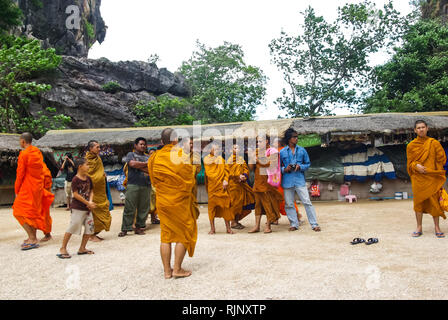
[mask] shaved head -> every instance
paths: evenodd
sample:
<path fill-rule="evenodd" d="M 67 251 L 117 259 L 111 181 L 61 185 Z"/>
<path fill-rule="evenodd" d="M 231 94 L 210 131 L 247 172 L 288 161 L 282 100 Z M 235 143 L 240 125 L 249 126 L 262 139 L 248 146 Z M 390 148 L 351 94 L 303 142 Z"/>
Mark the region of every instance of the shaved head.
<path fill-rule="evenodd" d="M 28 132 L 25 132 L 20 135 L 20 139 L 24 140 L 27 144 L 31 144 L 33 139 L 33 138 L 32 134 Z"/>
<path fill-rule="evenodd" d="M 161 136 L 162 143 L 165 145 L 175 141 L 177 140 L 177 135 L 174 129 L 170 128 L 167 128 L 162 131 Z"/>

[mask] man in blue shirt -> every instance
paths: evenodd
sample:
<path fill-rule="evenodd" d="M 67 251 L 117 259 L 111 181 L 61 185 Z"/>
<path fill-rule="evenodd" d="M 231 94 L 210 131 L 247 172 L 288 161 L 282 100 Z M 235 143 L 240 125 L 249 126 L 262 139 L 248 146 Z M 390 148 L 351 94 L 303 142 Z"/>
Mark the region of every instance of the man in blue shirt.
<path fill-rule="evenodd" d="M 280 154 L 282 177 L 282 186 L 284 190 L 285 210 L 290 223 L 289 231 L 294 231 L 299 229 L 299 223 L 294 204 L 294 199 L 296 191 L 305 208 L 308 220 L 311 226 L 313 231 L 321 231 L 317 221 L 315 210 L 310 200 L 308 191 L 306 184 L 304 173 L 310 166 L 310 162 L 309 157 L 306 151 L 303 147 L 297 146 L 298 134 L 294 129 L 290 128 L 285 131 L 283 140 L 286 146 L 286 147 L 281 150 Z"/>

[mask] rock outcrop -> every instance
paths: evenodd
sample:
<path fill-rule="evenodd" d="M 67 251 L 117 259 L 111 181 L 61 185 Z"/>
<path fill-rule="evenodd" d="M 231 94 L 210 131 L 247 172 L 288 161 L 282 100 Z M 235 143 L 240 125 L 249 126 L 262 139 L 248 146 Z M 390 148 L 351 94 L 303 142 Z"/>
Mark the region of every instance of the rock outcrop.
<path fill-rule="evenodd" d="M 68 126 L 75 128 L 132 127 L 137 120 L 132 111 L 133 107 L 140 101 L 150 101 L 163 94 L 175 97 L 185 97 L 189 95 L 189 90 L 185 83 L 185 79 L 179 74 L 174 74 L 163 68 L 159 69 L 155 64 L 138 61 L 130 61 L 112 62 L 104 58 L 95 60 L 87 58 L 89 49 L 95 41 L 103 42 L 107 28 L 101 16 L 100 10 L 101 0 L 14 0 L 24 13 L 24 25 L 13 31 L 17 35 L 23 35 L 40 40 L 43 48 L 55 48 L 57 54 L 63 55 L 63 61 L 54 74 L 43 76 L 36 81 L 52 85 L 51 91 L 43 93 L 30 104 L 30 112 L 34 115 L 48 107 L 56 108 L 57 112 L 71 117 L 72 123 Z M 114 93 L 104 91 L 103 86 L 114 81 L 118 86 Z"/>
<path fill-rule="evenodd" d="M 101 16 L 100 10 L 101 0 L 14 0 L 24 13 L 24 24 L 20 31 L 24 34 L 43 40 L 44 46 L 55 48 L 58 54 L 82 57 L 87 57 L 89 49 L 97 40 L 101 44 L 105 37 L 107 28 Z"/>
<path fill-rule="evenodd" d="M 137 102 L 154 100 L 156 96 L 163 94 L 179 97 L 188 97 L 189 92 L 182 75 L 174 74 L 163 68 L 158 69 L 156 65 L 138 61 L 112 62 L 104 58 L 95 60 L 91 59 L 64 56 L 61 64 L 54 75 L 39 79 L 39 82 L 44 82 L 52 85 L 51 91 L 42 94 L 38 100 L 32 103 L 30 110 L 34 114 L 46 107 L 55 107 L 58 112 L 72 118 L 71 128 L 77 128 L 132 127 L 137 120 L 132 111 Z M 111 82 L 116 82 L 120 86 L 115 93 L 106 92 L 102 86 Z"/>

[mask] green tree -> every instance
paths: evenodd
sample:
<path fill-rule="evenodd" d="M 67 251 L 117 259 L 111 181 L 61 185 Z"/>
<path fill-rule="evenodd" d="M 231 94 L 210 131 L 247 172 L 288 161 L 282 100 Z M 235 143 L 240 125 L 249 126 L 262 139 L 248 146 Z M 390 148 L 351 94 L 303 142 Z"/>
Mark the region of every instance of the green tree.
<path fill-rule="evenodd" d="M 34 116 L 30 113 L 29 106 L 32 99 L 42 93 L 51 89 L 51 85 L 38 83 L 32 80 L 38 77 L 37 76 L 55 69 L 61 62 L 61 57 L 56 55 L 54 49 L 42 50 L 38 40 L 31 40 L 9 36 L 1 36 L 0 42 L 0 132 L 18 133 L 28 131 L 33 133 L 38 136 L 44 134 L 47 130 L 63 128 L 71 119 L 63 115 L 55 115 L 56 111 L 54 108 L 47 108 Z"/>
<path fill-rule="evenodd" d="M 388 112 L 418 112 L 448 110 L 448 27 L 438 19 L 427 19 L 419 21 L 410 27 L 404 36 L 402 46 L 395 49 L 395 54 L 389 62 L 375 69 L 375 84 L 372 95 L 367 98 L 363 109 L 365 113 Z"/>
<path fill-rule="evenodd" d="M 260 68 L 246 64 L 244 60 L 244 53 L 241 46 L 226 42 L 222 45 L 215 48 L 209 48 L 197 41 L 197 49 L 189 60 L 183 63 L 179 70 L 186 78 L 192 90 L 192 97 L 190 101 L 194 108 L 195 113 L 194 117 L 206 123 L 225 122 L 244 121 L 253 120 L 257 107 L 264 103 L 266 78 Z"/>
<path fill-rule="evenodd" d="M 352 107 L 358 103 L 364 91 L 366 81 L 371 71 L 369 64 L 369 56 L 395 41 L 402 24 L 399 14 L 393 7 L 391 2 L 387 3 L 382 9 L 377 9 L 369 0 L 356 4 L 348 4 L 338 8 L 338 14 L 336 19 L 333 23 L 328 22 L 321 16 L 316 15 L 314 9 L 310 7 L 303 13 L 304 17 L 301 34 L 295 35 L 290 35 L 282 31 L 280 37 L 272 40 L 269 45 L 272 61 L 283 74 L 287 87 L 282 90 L 282 96 L 276 99 L 275 104 L 281 109 L 287 111 L 287 115 L 291 117 L 326 115 L 331 114 L 335 107 Z"/>
<path fill-rule="evenodd" d="M 10 30 L 11 27 L 17 26 L 22 23 L 23 14 L 19 7 L 14 3 L 10 0 L 0 0 L 0 34 L 6 31 Z"/>
<path fill-rule="evenodd" d="M 145 103 L 140 101 L 134 108 L 133 112 L 136 116 L 138 120 L 135 124 L 137 127 L 160 126 L 180 125 L 191 124 L 195 119 L 190 114 L 190 104 L 186 99 L 172 98 L 162 95 L 151 101 Z"/>

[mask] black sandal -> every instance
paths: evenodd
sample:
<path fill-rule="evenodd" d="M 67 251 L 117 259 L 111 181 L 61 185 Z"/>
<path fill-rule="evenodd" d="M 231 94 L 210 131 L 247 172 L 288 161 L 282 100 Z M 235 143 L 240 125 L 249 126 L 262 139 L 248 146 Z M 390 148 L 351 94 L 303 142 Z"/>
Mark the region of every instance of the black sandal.
<path fill-rule="evenodd" d="M 118 237 L 123 237 L 127 235 L 127 231 L 121 231 L 118 235 Z"/>
<path fill-rule="evenodd" d="M 360 243 L 364 243 L 365 241 L 364 239 L 360 238 L 354 238 L 352 242 L 349 242 L 353 245 L 355 245 Z"/>
<path fill-rule="evenodd" d="M 373 243 L 378 243 L 378 239 L 376 238 L 369 238 L 365 244 L 368 245 L 375 244 Z"/>

